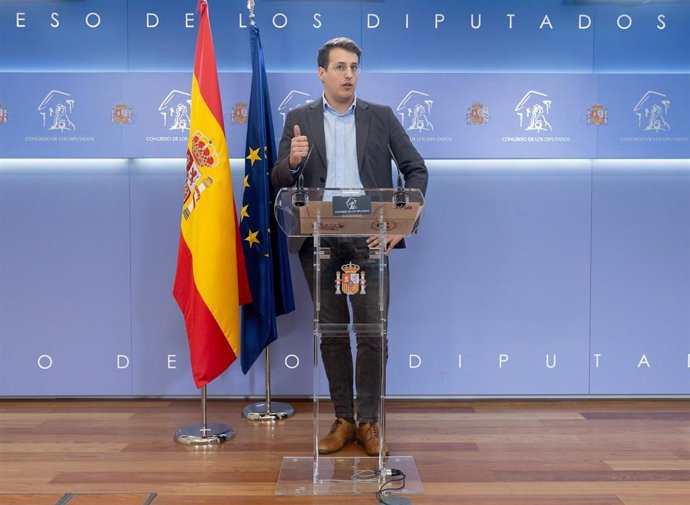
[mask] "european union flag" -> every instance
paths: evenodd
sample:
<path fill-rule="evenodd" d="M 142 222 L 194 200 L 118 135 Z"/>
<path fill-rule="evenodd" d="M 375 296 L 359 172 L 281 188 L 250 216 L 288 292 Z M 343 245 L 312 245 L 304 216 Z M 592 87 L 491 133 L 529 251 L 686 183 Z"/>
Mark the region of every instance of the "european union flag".
<path fill-rule="evenodd" d="M 251 304 L 242 306 L 241 321 L 241 345 L 240 349 L 242 370 L 246 374 L 266 346 L 278 337 L 276 317 L 294 310 L 294 301 L 289 264 L 286 238 L 279 228 L 275 219 L 273 207 L 276 193 L 269 180 L 269 173 L 274 163 L 274 134 L 263 53 L 259 29 L 253 22 L 249 27 L 252 59 L 252 84 L 247 124 L 247 136 L 243 204 L 241 212 L 240 227 L 248 276 L 253 300 Z"/>

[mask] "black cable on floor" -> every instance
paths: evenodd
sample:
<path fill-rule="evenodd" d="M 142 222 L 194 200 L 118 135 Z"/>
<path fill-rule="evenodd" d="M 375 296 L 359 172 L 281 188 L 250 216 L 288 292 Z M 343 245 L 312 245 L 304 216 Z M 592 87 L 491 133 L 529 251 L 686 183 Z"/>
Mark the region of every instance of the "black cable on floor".
<path fill-rule="evenodd" d="M 394 502 L 400 500 L 390 500 L 395 497 L 389 497 L 385 494 L 390 491 L 398 491 L 404 489 L 405 486 L 406 474 L 398 469 L 391 469 L 391 477 L 383 482 L 376 493 L 377 503 L 384 505 L 398 505 Z M 405 501 L 409 503 L 409 500 Z"/>

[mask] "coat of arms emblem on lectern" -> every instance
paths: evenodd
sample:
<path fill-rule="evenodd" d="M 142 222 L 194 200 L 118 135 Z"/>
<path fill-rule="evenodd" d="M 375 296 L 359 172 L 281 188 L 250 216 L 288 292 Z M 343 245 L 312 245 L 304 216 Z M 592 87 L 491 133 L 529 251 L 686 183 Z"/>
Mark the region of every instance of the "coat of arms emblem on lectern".
<path fill-rule="evenodd" d="M 340 267 L 342 268 L 336 272 L 335 289 L 336 287 L 335 294 L 339 294 L 354 295 L 358 293 L 363 295 L 366 294 L 366 279 L 365 272 L 360 272 L 360 266 L 350 262 Z"/>

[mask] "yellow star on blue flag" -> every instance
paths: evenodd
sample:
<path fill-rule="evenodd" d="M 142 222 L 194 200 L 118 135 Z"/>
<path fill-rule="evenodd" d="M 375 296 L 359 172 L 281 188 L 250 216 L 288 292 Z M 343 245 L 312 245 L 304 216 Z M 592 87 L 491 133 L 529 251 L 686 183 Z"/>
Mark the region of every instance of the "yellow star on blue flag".
<path fill-rule="evenodd" d="M 246 159 L 251 161 L 251 165 L 253 168 L 255 161 L 261 161 L 261 158 L 258 153 L 259 153 L 260 148 L 253 149 L 250 147 L 247 149 L 251 152 L 250 153 L 246 158 Z"/>
<path fill-rule="evenodd" d="M 257 236 L 259 232 L 258 230 L 254 232 L 253 233 L 250 229 L 249 232 L 247 236 L 243 239 L 248 242 L 250 248 L 255 244 L 260 244 L 260 242 Z"/>

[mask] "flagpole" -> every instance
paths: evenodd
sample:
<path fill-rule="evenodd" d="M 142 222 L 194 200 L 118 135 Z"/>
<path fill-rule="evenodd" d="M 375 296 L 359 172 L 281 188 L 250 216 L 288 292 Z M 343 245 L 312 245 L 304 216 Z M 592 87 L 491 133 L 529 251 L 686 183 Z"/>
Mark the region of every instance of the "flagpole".
<path fill-rule="evenodd" d="M 218 445 L 234 438 L 234 432 L 233 428 L 223 424 L 215 423 L 207 424 L 207 390 L 205 385 L 201 389 L 201 424 L 197 423 L 185 425 L 178 429 L 174 436 L 175 441 L 181 444 L 188 445 L 203 446 Z"/>
<path fill-rule="evenodd" d="M 294 408 L 290 404 L 282 402 L 275 402 L 271 400 L 271 385 L 270 362 L 269 345 L 265 349 L 265 363 L 266 375 L 265 379 L 266 395 L 264 402 L 259 402 L 248 405 L 242 410 L 242 417 L 248 420 L 255 421 L 275 421 L 289 418 L 293 416 L 295 412 Z"/>
<path fill-rule="evenodd" d="M 295 412 L 294 408 L 287 403 L 271 401 L 271 383 L 270 356 L 269 345 L 265 345 L 264 349 L 265 357 L 265 400 L 262 402 L 253 403 L 245 407 L 242 411 L 242 417 L 248 420 L 255 421 L 275 421 L 285 419 L 293 416 Z M 248 0 L 247 5 L 249 21 L 252 26 L 255 26 L 255 15 L 254 10 L 255 4 L 255 0 Z"/>
<path fill-rule="evenodd" d="M 254 25 L 255 12 L 254 14 L 255 0 L 248 0 L 247 3 L 247 7 L 249 14 L 248 13 L 250 23 Z"/>

